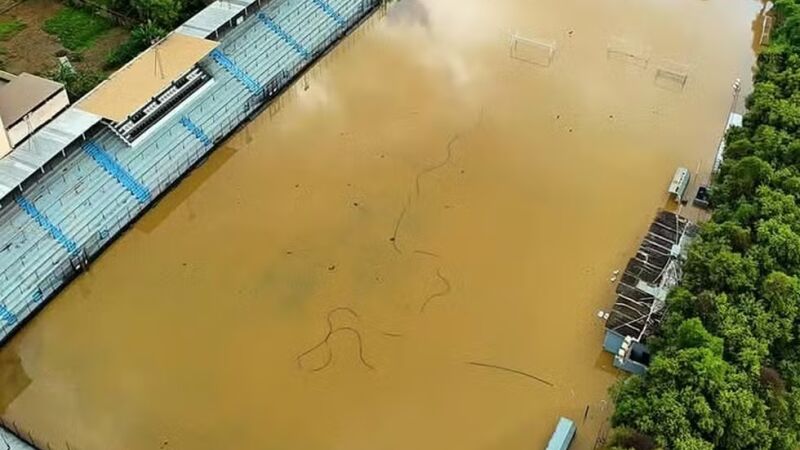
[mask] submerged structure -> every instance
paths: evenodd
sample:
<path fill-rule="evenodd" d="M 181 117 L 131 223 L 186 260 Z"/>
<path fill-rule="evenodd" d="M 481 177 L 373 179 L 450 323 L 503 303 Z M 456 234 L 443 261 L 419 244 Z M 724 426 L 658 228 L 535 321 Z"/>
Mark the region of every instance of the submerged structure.
<path fill-rule="evenodd" d="M 677 214 L 661 210 L 655 217 L 635 256 L 630 259 L 622 274 L 616 289 L 616 300 L 612 310 L 604 315 L 606 322 L 603 348 L 614 355 L 614 366 L 623 370 L 634 373 L 644 373 L 651 358 L 645 340 L 655 332 L 664 315 L 667 295 L 671 289 L 677 285 L 681 277 L 681 269 L 688 245 L 696 234 L 696 226 L 686 219 Z"/>
<path fill-rule="evenodd" d="M 17 144 L 0 162 L 0 342 L 6 339 L 49 298 L 84 269 L 127 226 L 236 128 L 253 116 L 314 61 L 378 7 L 381 0 L 217 0 L 110 77 L 78 103 L 64 110 Z"/>
<path fill-rule="evenodd" d="M 575 437 L 577 429 L 573 421 L 570 419 L 564 417 L 560 417 L 556 429 L 551 437 L 545 450 L 567 450 L 570 446 Z"/>

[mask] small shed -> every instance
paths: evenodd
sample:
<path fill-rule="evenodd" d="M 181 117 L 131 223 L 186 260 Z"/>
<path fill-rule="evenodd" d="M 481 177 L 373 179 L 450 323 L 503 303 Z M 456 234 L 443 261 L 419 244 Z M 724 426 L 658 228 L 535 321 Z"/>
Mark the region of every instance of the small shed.
<path fill-rule="evenodd" d="M 554 432 L 549 441 L 546 450 L 567 450 L 571 444 L 576 434 L 576 427 L 573 421 L 561 416 Z"/>
<path fill-rule="evenodd" d="M 683 167 L 679 167 L 676 171 L 670 184 L 668 191 L 671 194 L 675 196 L 678 202 L 682 202 L 684 197 L 685 192 L 688 186 L 690 178 L 690 174 L 689 170 Z"/>
<path fill-rule="evenodd" d="M 5 133 L 0 142 L 0 157 L 9 153 L 21 142 L 47 123 L 59 113 L 69 106 L 69 100 L 65 89 L 62 84 L 26 73 L 23 73 L 0 85 L 0 133 Z"/>

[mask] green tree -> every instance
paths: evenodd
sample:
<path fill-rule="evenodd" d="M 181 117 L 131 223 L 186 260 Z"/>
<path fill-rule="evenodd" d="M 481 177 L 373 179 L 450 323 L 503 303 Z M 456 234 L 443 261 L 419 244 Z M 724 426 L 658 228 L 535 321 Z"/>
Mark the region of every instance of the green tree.
<path fill-rule="evenodd" d="M 182 0 L 131 0 L 131 5 L 139 17 L 143 20 L 165 29 L 172 29 L 182 15 L 184 4 Z"/>

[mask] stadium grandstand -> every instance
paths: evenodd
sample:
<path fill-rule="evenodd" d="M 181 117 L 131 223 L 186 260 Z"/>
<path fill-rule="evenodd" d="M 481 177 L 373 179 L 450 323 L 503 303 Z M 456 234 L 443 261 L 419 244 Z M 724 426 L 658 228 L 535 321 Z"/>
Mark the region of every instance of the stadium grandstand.
<path fill-rule="evenodd" d="M 376 8 L 381 0 L 233 0 L 214 2 L 114 74 L 77 103 L 42 122 L 0 160 L 0 341 L 4 340 L 57 291 L 85 268 L 120 232 L 222 140 L 279 93 L 293 79 Z M 14 81 L 0 85 L 0 97 L 13 87 Z M 56 93 L 56 86 L 48 85 Z"/>

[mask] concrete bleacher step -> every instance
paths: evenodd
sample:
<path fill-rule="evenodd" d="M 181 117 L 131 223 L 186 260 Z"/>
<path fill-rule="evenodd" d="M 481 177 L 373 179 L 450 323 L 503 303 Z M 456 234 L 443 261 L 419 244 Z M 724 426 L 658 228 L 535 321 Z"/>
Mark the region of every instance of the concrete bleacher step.
<path fill-rule="evenodd" d="M 0 229 L 0 242 L 8 242 L 15 246 L 23 245 L 24 241 L 29 239 L 25 237 L 26 231 L 28 235 L 39 236 L 39 232 L 31 232 L 31 229 L 39 226 L 18 207 L 8 207 L 15 212 L 15 216 L 9 226 L 5 226 Z M 58 206 L 59 202 L 53 197 L 59 193 L 53 192 L 46 194 L 46 185 L 42 183 L 38 183 L 26 190 L 26 192 L 29 198 L 35 198 L 34 202 L 37 206 L 42 214 L 49 216 L 53 216 L 53 208 Z M 4 255 L 0 252 L 0 272 L 6 265 L 3 260 L 9 255 Z M 66 173 L 58 169 L 58 177 L 69 176 L 70 170 Z M 70 164 L 59 166 L 59 168 L 65 167 L 72 168 L 76 166 L 70 162 Z M 61 192 L 61 197 L 71 191 Z M 9 224 L 5 220 L 0 223 Z"/>
<path fill-rule="evenodd" d="M 53 262 L 66 258 L 67 254 L 61 246 L 55 241 L 51 239 L 43 240 L 37 252 L 31 253 L 20 259 L 9 277 L 9 281 L 3 284 L 2 290 L 0 290 L 0 302 L 7 306 L 18 305 L 22 302 L 27 303 L 30 299 L 23 296 L 27 291 L 29 286 L 36 284 L 34 280 L 45 274 L 54 266 Z"/>
<path fill-rule="evenodd" d="M 92 141 L 86 141 L 82 146 L 85 152 L 91 156 L 96 162 L 122 185 L 131 192 L 138 201 L 143 204 L 149 203 L 151 199 L 151 195 L 148 189 L 140 183 L 124 168 L 117 162 L 115 158 L 107 153 L 104 148 Z"/>
<path fill-rule="evenodd" d="M 312 0 L 315 4 L 317 6 L 328 15 L 330 19 L 337 23 L 340 28 L 344 28 L 346 25 L 346 20 L 340 14 L 337 10 L 333 8 L 331 4 L 324 0 Z"/>
<path fill-rule="evenodd" d="M 97 232 L 101 231 L 101 228 L 92 228 L 91 225 L 96 218 L 105 215 L 109 215 L 113 209 L 121 200 L 130 199 L 131 203 L 137 203 L 130 195 L 127 190 L 123 189 L 113 180 L 109 180 L 105 185 L 99 187 L 90 198 L 78 208 L 76 208 L 76 213 L 70 217 L 65 229 L 69 230 L 81 247 L 85 247 L 89 241 L 87 237 Z"/>
<path fill-rule="evenodd" d="M 41 227 L 46 230 L 49 235 L 65 248 L 68 252 L 73 253 L 77 250 L 77 245 L 71 238 L 67 236 L 59 226 L 51 221 L 48 217 L 39 211 L 35 204 L 22 195 L 15 196 L 16 203 Z"/>
<path fill-rule="evenodd" d="M 254 80 L 232 60 L 219 49 L 216 49 L 211 52 L 211 57 L 221 66 L 233 76 L 254 94 L 257 94 L 263 90 L 260 84 Z"/>
<path fill-rule="evenodd" d="M 16 230 L 12 240 L 7 241 L 13 245 L 0 255 L 0 271 L 6 272 L 11 267 L 15 265 L 16 261 L 29 255 L 34 251 L 36 246 L 42 239 L 49 238 L 48 232 L 36 223 L 20 209 L 21 213 L 25 215 L 27 219 L 27 225 L 21 230 Z"/>

